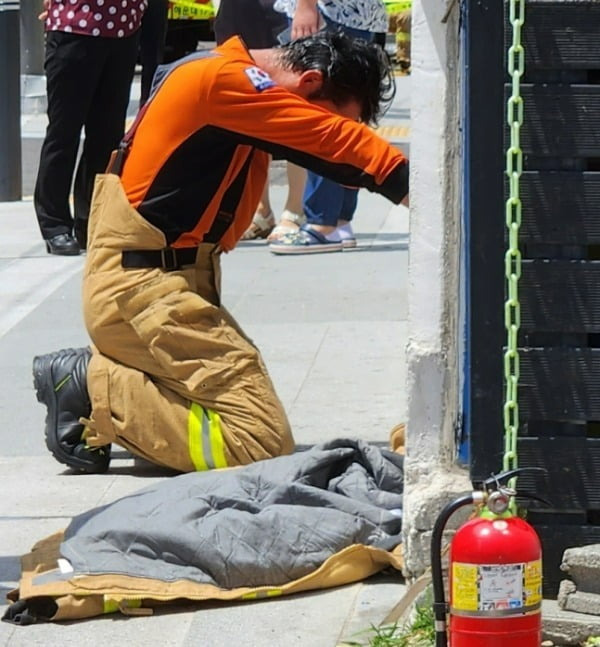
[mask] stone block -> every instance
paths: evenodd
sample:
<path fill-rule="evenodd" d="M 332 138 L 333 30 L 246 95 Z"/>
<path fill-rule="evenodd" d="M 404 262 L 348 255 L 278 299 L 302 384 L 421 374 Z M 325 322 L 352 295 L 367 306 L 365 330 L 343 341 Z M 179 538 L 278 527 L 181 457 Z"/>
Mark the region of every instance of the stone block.
<path fill-rule="evenodd" d="M 557 600 L 558 605 L 562 610 L 566 609 L 567 601 L 569 596 L 576 592 L 576 587 L 575 583 L 570 580 L 562 580 L 560 584 Z"/>
<path fill-rule="evenodd" d="M 560 608 L 566 611 L 570 611 L 580 613 L 600 616 L 600 595 L 597 594 L 578 591 L 575 584 L 568 580 L 563 580 L 560 585 L 557 601 Z"/>
<path fill-rule="evenodd" d="M 594 544 L 586 546 L 570 548 L 564 551 L 562 563 L 560 568 L 570 576 L 575 583 L 578 592 L 600 594 L 600 544 Z"/>
<path fill-rule="evenodd" d="M 552 641 L 555 645 L 566 646 L 579 646 L 592 636 L 600 636 L 600 617 L 563 610 L 559 607 L 556 601 L 550 600 L 544 600 L 542 609 L 543 627 L 543 640 Z"/>

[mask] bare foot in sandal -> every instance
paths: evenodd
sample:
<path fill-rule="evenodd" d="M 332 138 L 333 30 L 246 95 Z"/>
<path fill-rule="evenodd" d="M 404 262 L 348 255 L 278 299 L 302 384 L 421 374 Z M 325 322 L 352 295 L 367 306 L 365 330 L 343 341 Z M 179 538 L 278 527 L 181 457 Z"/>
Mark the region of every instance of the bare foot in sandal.
<path fill-rule="evenodd" d="M 300 228 L 299 227 L 305 223 L 306 219 L 303 214 L 297 214 L 285 209 L 281 215 L 279 224 L 271 231 L 267 238 L 268 241 L 273 241 L 278 240 L 283 236 L 289 233 L 292 233 Z"/>
<path fill-rule="evenodd" d="M 271 211 L 266 217 L 256 212 L 252 222 L 244 234 L 242 235 L 241 240 L 249 240 L 264 239 L 268 237 L 275 227 L 275 219 L 273 214 Z"/>

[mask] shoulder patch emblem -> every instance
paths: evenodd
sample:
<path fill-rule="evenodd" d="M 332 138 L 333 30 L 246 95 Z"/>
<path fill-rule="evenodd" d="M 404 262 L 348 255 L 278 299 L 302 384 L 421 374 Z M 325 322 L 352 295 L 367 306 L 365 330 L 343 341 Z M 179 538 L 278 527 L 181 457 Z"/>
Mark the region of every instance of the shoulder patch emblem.
<path fill-rule="evenodd" d="M 246 68 L 245 72 L 253 86 L 260 92 L 264 91 L 264 90 L 275 86 L 274 82 L 268 74 L 264 71 L 257 67 L 250 67 Z"/>

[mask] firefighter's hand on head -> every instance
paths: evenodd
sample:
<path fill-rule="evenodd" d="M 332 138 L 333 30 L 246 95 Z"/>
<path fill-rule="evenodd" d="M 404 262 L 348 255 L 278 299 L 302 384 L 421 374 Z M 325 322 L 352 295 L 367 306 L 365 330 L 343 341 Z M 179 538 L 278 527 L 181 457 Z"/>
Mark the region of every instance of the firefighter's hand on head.
<path fill-rule="evenodd" d="M 38 19 L 42 21 L 46 20 L 47 17 L 50 4 L 50 0 L 43 0 L 43 11 L 38 15 Z"/>

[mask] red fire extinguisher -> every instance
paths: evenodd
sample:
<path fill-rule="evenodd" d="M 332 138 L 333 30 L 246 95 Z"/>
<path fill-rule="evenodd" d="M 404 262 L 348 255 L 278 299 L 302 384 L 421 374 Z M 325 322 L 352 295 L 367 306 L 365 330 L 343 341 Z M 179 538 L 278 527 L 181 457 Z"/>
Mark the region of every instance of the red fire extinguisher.
<path fill-rule="evenodd" d="M 536 532 L 525 520 L 511 513 L 511 502 L 517 493 L 506 486 L 506 482 L 518 473 L 527 470 L 546 471 L 541 468 L 520 468 L 495 476 L 484 482 L 482 488 L 447 505 L 442 511 L 433 529 L 431 548 L 431 557 L 436 637 L 436 647 L 446 647 L 448 643 L 446 616 L 449 615 L 449 631 L 450 647 L 539 647 L 541 639 L 542 565 L 541 544 Z M 451 542 L 449 556 L 449 604 L 446 604 L 441 562 L 441 544 L 444 528 L 450 516 L 459 508 L 470 504 L 484 504 L 479 516 L 468 521 L 458 529 Z M 523 497 L 544 500 L 534 495 L 522 493 Z"/>

